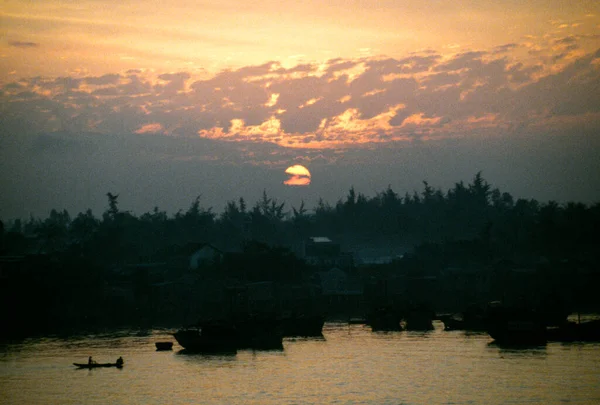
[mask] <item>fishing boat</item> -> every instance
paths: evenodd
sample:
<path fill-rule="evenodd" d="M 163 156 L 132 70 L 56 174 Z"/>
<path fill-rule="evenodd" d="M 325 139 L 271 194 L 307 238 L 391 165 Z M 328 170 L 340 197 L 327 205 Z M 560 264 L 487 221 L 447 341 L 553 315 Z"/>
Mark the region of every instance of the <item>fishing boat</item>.
<path fill-rule="evenodd" d="M 91 360 L 86 363 L 73 363 L 74 367 L 75 366 L 79 369 L 83 369 L 106 368 L 111 368 L 109 367 L 121 368 L 124 366 L 124 362 L 121 356 L 115 363 L 99 363 L 91 361 Z"/>
<path fill-rule="evenodd" d="M 546 326 L 541 316 L 535 310 L 521 306 L 507 307 L 495 301 L 494 305 L 489 305 L 488 310 L 487 327 L 487 331 L 497 344 L 510 345 L 545 345 L 547 342 Z"/>
<path fill-rule="evenodd" d="M 405 330 L 410 331 L 429 331 L 434 330 L 433 322 L 432 321 L 435 317 L 435 313 L 431 310 L 426 307 L 422 306 L 413 308 L 408 311 L 404 318 L 404 326 Z"/>
<path fill-rule="evenodd" d="M 262 315 L 264 316 L 255 315 L 250 317 L 239 319 L 235 322 L 237 334 L 237 349 L 266 350 L 283 350 L 283 335 L 280 321 L 276 316 Z"/>
<path fill-rule="evenodd" d="M 234 325 L 227 322 L 209 321 L 199 323 L 193 326 L 184 328 L 179 330 L 173 335 L 177 342 L 186 350 L 192 352 L 205 352 L 209 353 L 230 352 L 237 352 L 237 337 L 238 333 Z"/>
<path fill-rule="evenodd" d="M 81 369 L 85 369 L 85 368 L 89 369 L 98 368 L 107 368 L 111 367 L 122 368 L 123 366 L 122 364 L 112 363 L 94 363 L 90 364 L 86 363 L 73 363 L 73 365 Z"/>
<path fill-rule="evenodd" d="M 288 337 L 322 337 L 322 331 L 325 321 L 325 316 L 321 314 L 298 314 L 294 313 L 289 316 L 282 319 L 281 321 L 281 325 L 283 336 Z"/>
<path fill-rule="evenodd" d="M 457 330 L 474 331 L 487 331 L 488 327 L 488 321 L 487 319 L 488 315 L 485 306 L 476 304 L 470 304 L 461 312 L 452 314 L 439 316 L 439 319 L 444 323 L 444 330 L 449 331 Z"/>
<path fill-rule="evenodd" d="M 560 326 L 547 329 L 548 340 L 550 341 L 567 343 L 568 342 L 600 342 L 600 319 L 582 322 L 580 320 L 577 322 L 567 322 Z"/>
<path fill-rule="evenodd" d="M 172 350 L 173 342 L 167 341 L 158 341 L 160 342 L 155 342 L 156 350 L 159 351 L 165 351 Z"/>
<path fill-rule="evenodd" d="M 514 345 L 544 345 L 547 341 L 546 329 L 544 324 L 535 320 L 521 319 L 507 320 L 502 322 L 492 323 L 488 328 L 488 332 L 497 344 Z"/>
<path fill-rule="evenodd" d="M 403 316 L 401 312 L 390 306 L 382 306 L 376 308 L 370 312 L 367 318 L 367 323 L 371 326 L 372 331 L 377 332 L 401 331 L 404 329 L 401 323 Z"/>

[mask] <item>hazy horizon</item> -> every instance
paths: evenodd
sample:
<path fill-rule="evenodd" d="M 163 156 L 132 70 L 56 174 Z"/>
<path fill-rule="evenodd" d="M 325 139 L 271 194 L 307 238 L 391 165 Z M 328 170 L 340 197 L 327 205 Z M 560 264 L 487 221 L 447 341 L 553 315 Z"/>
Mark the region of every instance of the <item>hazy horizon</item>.
<path fill-rule="evenodd" d="M 543 203 L 552 200 L 562 203 L 574 201 L 592 204 L 600 201 L 599 179 L 592 173 L 600 173 L 600 165 L 596 153 L 599 140 L 594 135 L 562 136 L 542 144 L 526 137 L 516 138 L 509 144 L 504 139 L 458 140 L 442 144 L 433 143 L 405 145 L 397 149 L 347 151 L 343 157 L 335 157 L 335 152 L 309 154 L 296 161 L 290 151 L 274 146 L 263 151 L 264 159 L 272 158 L 268 165 L 253 162 L 235 163 L 243 154 L 239 145 L 198 139 L 172 139 L 154 135 L 141 140 L 130 135 L 114 136 L 53 134 L 32 136 L 27 147 L 13 145 L 0 151 L 2 172 L 16 175 L 2 177 L 2 189 L 20 191 L 3 196 L 0 217 L 4 220 L 33 217 L 46 218 L 51 209 L 67 209 L 72 216 L 89 208 L 98 216 L 108 208 L 107 192 L 119 195 L 120 208 L 138 215 L 151 211 L 156 206 L 170 214 L 187 209 L 198 195 L 202 207 L 221 213 L 227 202 L 243 197 L 250 207 L 262 197 L 263 191 L 282 202 L 286 202 L 286 211 L 299 206 L 303 200 L 307 209 L 315 208 L 320 197 L 331 204 L 346 196 L 351 187 L 370 198 L 390 186 L 401 198 L 405 193 L 422 192 L 424 181 L 445 192 L 459 181 L 469 184 L 478 171 L 492 187 L 510 193 L 515 198 L 535 199 Z M 298 162 L 308 167 L 312 175 L 311 186 L 284 186 L 288 161 Z M 188 155 L 207 150 L 219 159 L 212 161 L 189 159 Z M 521 149 L 521 154 L 510 156 L 513 147 Z M 161 158 L 167 151 L 173 154 L 169 160 Z M 569 165 L 576 160 L 578 165 Z"/>

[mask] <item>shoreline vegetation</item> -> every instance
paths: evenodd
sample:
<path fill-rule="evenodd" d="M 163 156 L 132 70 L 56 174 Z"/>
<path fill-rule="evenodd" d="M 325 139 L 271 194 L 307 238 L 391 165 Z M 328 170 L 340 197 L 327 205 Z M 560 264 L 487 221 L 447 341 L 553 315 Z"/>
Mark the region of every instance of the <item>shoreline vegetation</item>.
<path fill-rule="evenodd" d="M 107 209 L 97 218 L 90 209 L 73 217 L 66 211 L 52 210 L 47 218 L 18 219 L 0 223 L 0 257 L 2 337 L 25 337 L 40 334 L 122 327 L 140 328 L 175 327 L 195 322 L 199 317 L 218 317 L 234 310 L 317 312 L 327 313 L 328 319 L 348 319 L 362 316 L 375 306 L 407 304 L 425 306 L 438 313 L 458 312 L 471 303 L 528 299 L 533 305 L 563 304 L 575 311 L 598 312 L 600 301 L 594 288 L 599 280 L 600 202 L 589 206 L 578 202 L 561 203 L 519 199 L 490 186 L 478 172 L 470 183 L 459 182 L 445 192 L 424 182 L 422 191 L 399 195 L 389 187 L 370 198 L 352 188 L 333 205 L 321 200 L 312 210 L 302 205 L 290 208 L 265 193 L 252 207 L 243 199 L 229 201 L 221 213 L 202 207 L 200 196 L 187 209 L 170 216 L 158 208 L 139 216 L 120 209 L 118 195 L 107 193 Z M 326 237 L 328 248 L 310 256 L 306 243 L 314 236 Z"/>

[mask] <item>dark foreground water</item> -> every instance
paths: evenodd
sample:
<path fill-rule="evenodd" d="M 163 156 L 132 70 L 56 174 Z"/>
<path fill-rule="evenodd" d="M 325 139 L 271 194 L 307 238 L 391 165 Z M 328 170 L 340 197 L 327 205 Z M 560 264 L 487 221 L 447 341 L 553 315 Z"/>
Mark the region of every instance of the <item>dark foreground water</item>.
<path fill-rule="evenodd" d="M 171 330 L 135 331 L 121 331 L 113 334 L 62 338 L 33 339 L 0 347 L 0 404 L 333 404 L 600 404 L 600 344 L 567 344 L 551 343 L 544 347 L 525 349 L 509 349 L 495 346 L 487 334 L 468 334 L 464 332 L 444 332 L 440 323 L 433 332 L 374 333 L 362 325 L 325 324 L 324 339 L 292 339 L 284 341 L 284 351 L 240 351 L 232 356 L 196 355 L 183 354 L 176 342 L 173 351 L 156 352 L 155 341 L 172 340 Z M 99 362 L 113 362 L 121 355 L 125 360 L 125 368 L 77 370 L 72 362 L 85 362 L 90 355 Z"/>

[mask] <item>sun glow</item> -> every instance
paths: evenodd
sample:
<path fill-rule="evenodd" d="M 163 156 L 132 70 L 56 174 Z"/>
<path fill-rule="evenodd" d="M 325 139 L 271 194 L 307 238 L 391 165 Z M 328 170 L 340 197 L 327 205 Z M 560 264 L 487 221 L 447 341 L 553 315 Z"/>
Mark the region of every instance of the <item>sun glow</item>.
<path fill-rule="evenodd" d="M 295 165 L 288 167 L 284 172 L 290 176 L 284 183 L 285 185 L 292 186 L 306 186 L 310 185 L 311 181 L 311 175 L 308 169 L 301 165 Z"/>

